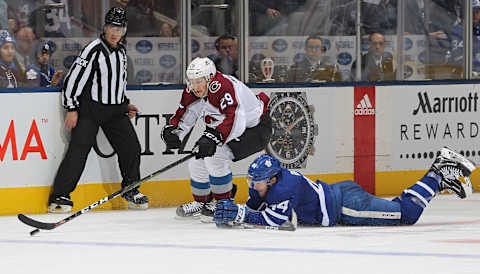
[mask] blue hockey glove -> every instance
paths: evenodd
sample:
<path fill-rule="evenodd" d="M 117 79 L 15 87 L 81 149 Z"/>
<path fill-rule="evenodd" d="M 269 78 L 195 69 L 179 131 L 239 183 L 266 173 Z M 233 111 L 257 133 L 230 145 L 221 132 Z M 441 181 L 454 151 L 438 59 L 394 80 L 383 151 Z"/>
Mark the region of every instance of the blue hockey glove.
<path fill-rule="evenodd" d="M 230 200 L 221 200 L 217 205 L 214 215 L 214 220 L 218 227 L 224 224 L 238 224 L 243 223 L 248 213 L 247 207 L 244 205 L 235 204 Z"/>
<path fill-rule="evenodd" d="M 167 149 L 177 149 L 181 146 L 181 142 L 177 134 L 179 130 L 176 126 L 172 125 L 165 125 L 162 130 L 161 136 L 162 140 L 166 143 Z"/>
<path fill-rule="evenodd" d="M 205 131 L 203 133 L 201 138 L 196 142 L 196 146 L 198 146 L 198 151 L 196 155 L 196 159 L 201 159 L 206 157 L 210 157 L 214 155 L 216 151 L 216 146 L 222 143 L 222 138 L 221 133 L 217 131 L 214 129 L 207 127 Z"/>

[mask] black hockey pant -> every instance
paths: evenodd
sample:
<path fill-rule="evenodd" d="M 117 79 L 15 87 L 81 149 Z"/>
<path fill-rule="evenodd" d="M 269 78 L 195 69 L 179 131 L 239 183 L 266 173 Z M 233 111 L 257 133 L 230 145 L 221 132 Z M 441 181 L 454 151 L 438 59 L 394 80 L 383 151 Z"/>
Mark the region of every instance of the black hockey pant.
<path fill-rule="evenodd" d="M 54 180 L 53 190 L 50 196 L 50 202 L 57 197 L 62 196 L 68 196 L 75 189 L 78 182 L 85 167 L 87 157 L 95 141 L 100 126 L 118 156 L 118 160 L 122 178 L 122 187 L 140 179 L 140 144 L 135 131 L 126 113 L 128 109 L 126 105 L 103 105 L 99 103 L 87 100 L 83 100 L 79 111 L 79 115 L 76 127 L 72 129 L 71 138 L 68 149 L 65 156 L 60 165 Z"/>
<path fill-rule="evenodd" d="M 271 137 L 272 133 L 272 121 L 270 117 L 267 112 L 262 118 L 259 124 L 252 128 L 247 128 L 243 134 L 239 137 L 227 143 L 235 157 L 234 162 L 241 160 L 255 153 L 265 149 Z"/>

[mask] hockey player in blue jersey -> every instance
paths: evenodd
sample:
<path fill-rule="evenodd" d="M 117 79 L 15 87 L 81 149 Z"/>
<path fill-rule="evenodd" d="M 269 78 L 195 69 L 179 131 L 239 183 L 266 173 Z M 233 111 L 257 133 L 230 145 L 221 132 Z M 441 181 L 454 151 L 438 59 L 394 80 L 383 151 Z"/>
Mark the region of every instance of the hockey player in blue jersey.
<path fill-rule="evenodd" d="M 395 198 L 391 201 L 373 196 L 362 189 L 359 185 L 352 181 L 344 181 L 333 184 L 329 184 L 319 181 L 314 182 L 301 174 L 281 167 L 279 161 L 270 155 L 264 154 L 252 162 L 248 171 L 249 193 L 250 197 L 245 205 L 234 204 L 231 200 L 222 200 L 217 206 L 214 216 L 214 220 L 218 227 L 228 227 L 242 223 L 266 226 L 275 226 L 296 225 L 298 219 L 298 224 L 327 226 L 344 225 L 385 226 L 390 225 L 410 225 L 415 224 L 432 198 L 447 188 L 457 194 L 460 198 L 464 198 L 473 191 L 469 176 L 475 168 L 475 164 L 458 153 L 448 148 L 442 148 L 438 156 L 425 176 L 412 186 L 404 190 L 400 196 Z"/>

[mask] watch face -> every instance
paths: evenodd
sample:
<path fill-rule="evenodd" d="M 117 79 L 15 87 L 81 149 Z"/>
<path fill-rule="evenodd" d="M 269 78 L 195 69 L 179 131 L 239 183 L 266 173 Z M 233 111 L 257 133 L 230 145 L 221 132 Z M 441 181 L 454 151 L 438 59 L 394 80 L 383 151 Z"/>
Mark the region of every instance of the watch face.
<path fill-rule="evenodd" d="M 305 161 L 312 148 L 315 127 L 311 111 L 305 99 L 305 94 L 298 92 L 292 92 L 288 93 L 272 93 L 272 98 L 269 105 L 270 113 L 273 122 L 272 129 L 273 133 L 270 141 L 267 147 L 267 151 L 275 157 L 279 159 L 283 167 L 288 168 L 301 168 L 306 166 Z"/>

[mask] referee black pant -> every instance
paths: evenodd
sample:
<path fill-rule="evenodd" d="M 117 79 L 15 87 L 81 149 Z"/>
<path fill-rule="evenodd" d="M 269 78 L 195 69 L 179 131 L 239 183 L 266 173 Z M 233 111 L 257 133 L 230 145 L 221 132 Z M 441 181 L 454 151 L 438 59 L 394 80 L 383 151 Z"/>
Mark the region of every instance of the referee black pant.
<path fill-rule="evenodd" d="M 119 165 L 122 177 L 122 187 L 140 179 L 140 144 L 138 138 L 127 114 L 128 108 L 126 104 L 118 105 L 105 105 L 86 99 L 82 100 L 78 115 L 77 125 L 72 129 L 71 138 L 68 149 L 65 156 L 60 165 L 54 180 L 53 190 L 50 196 L 49 202 L 60 196 L 69 197 L 70 193 L 75 189 L 84 169 L 88 155 L 95 141 L 100 126 L 118 156 Z"/>

